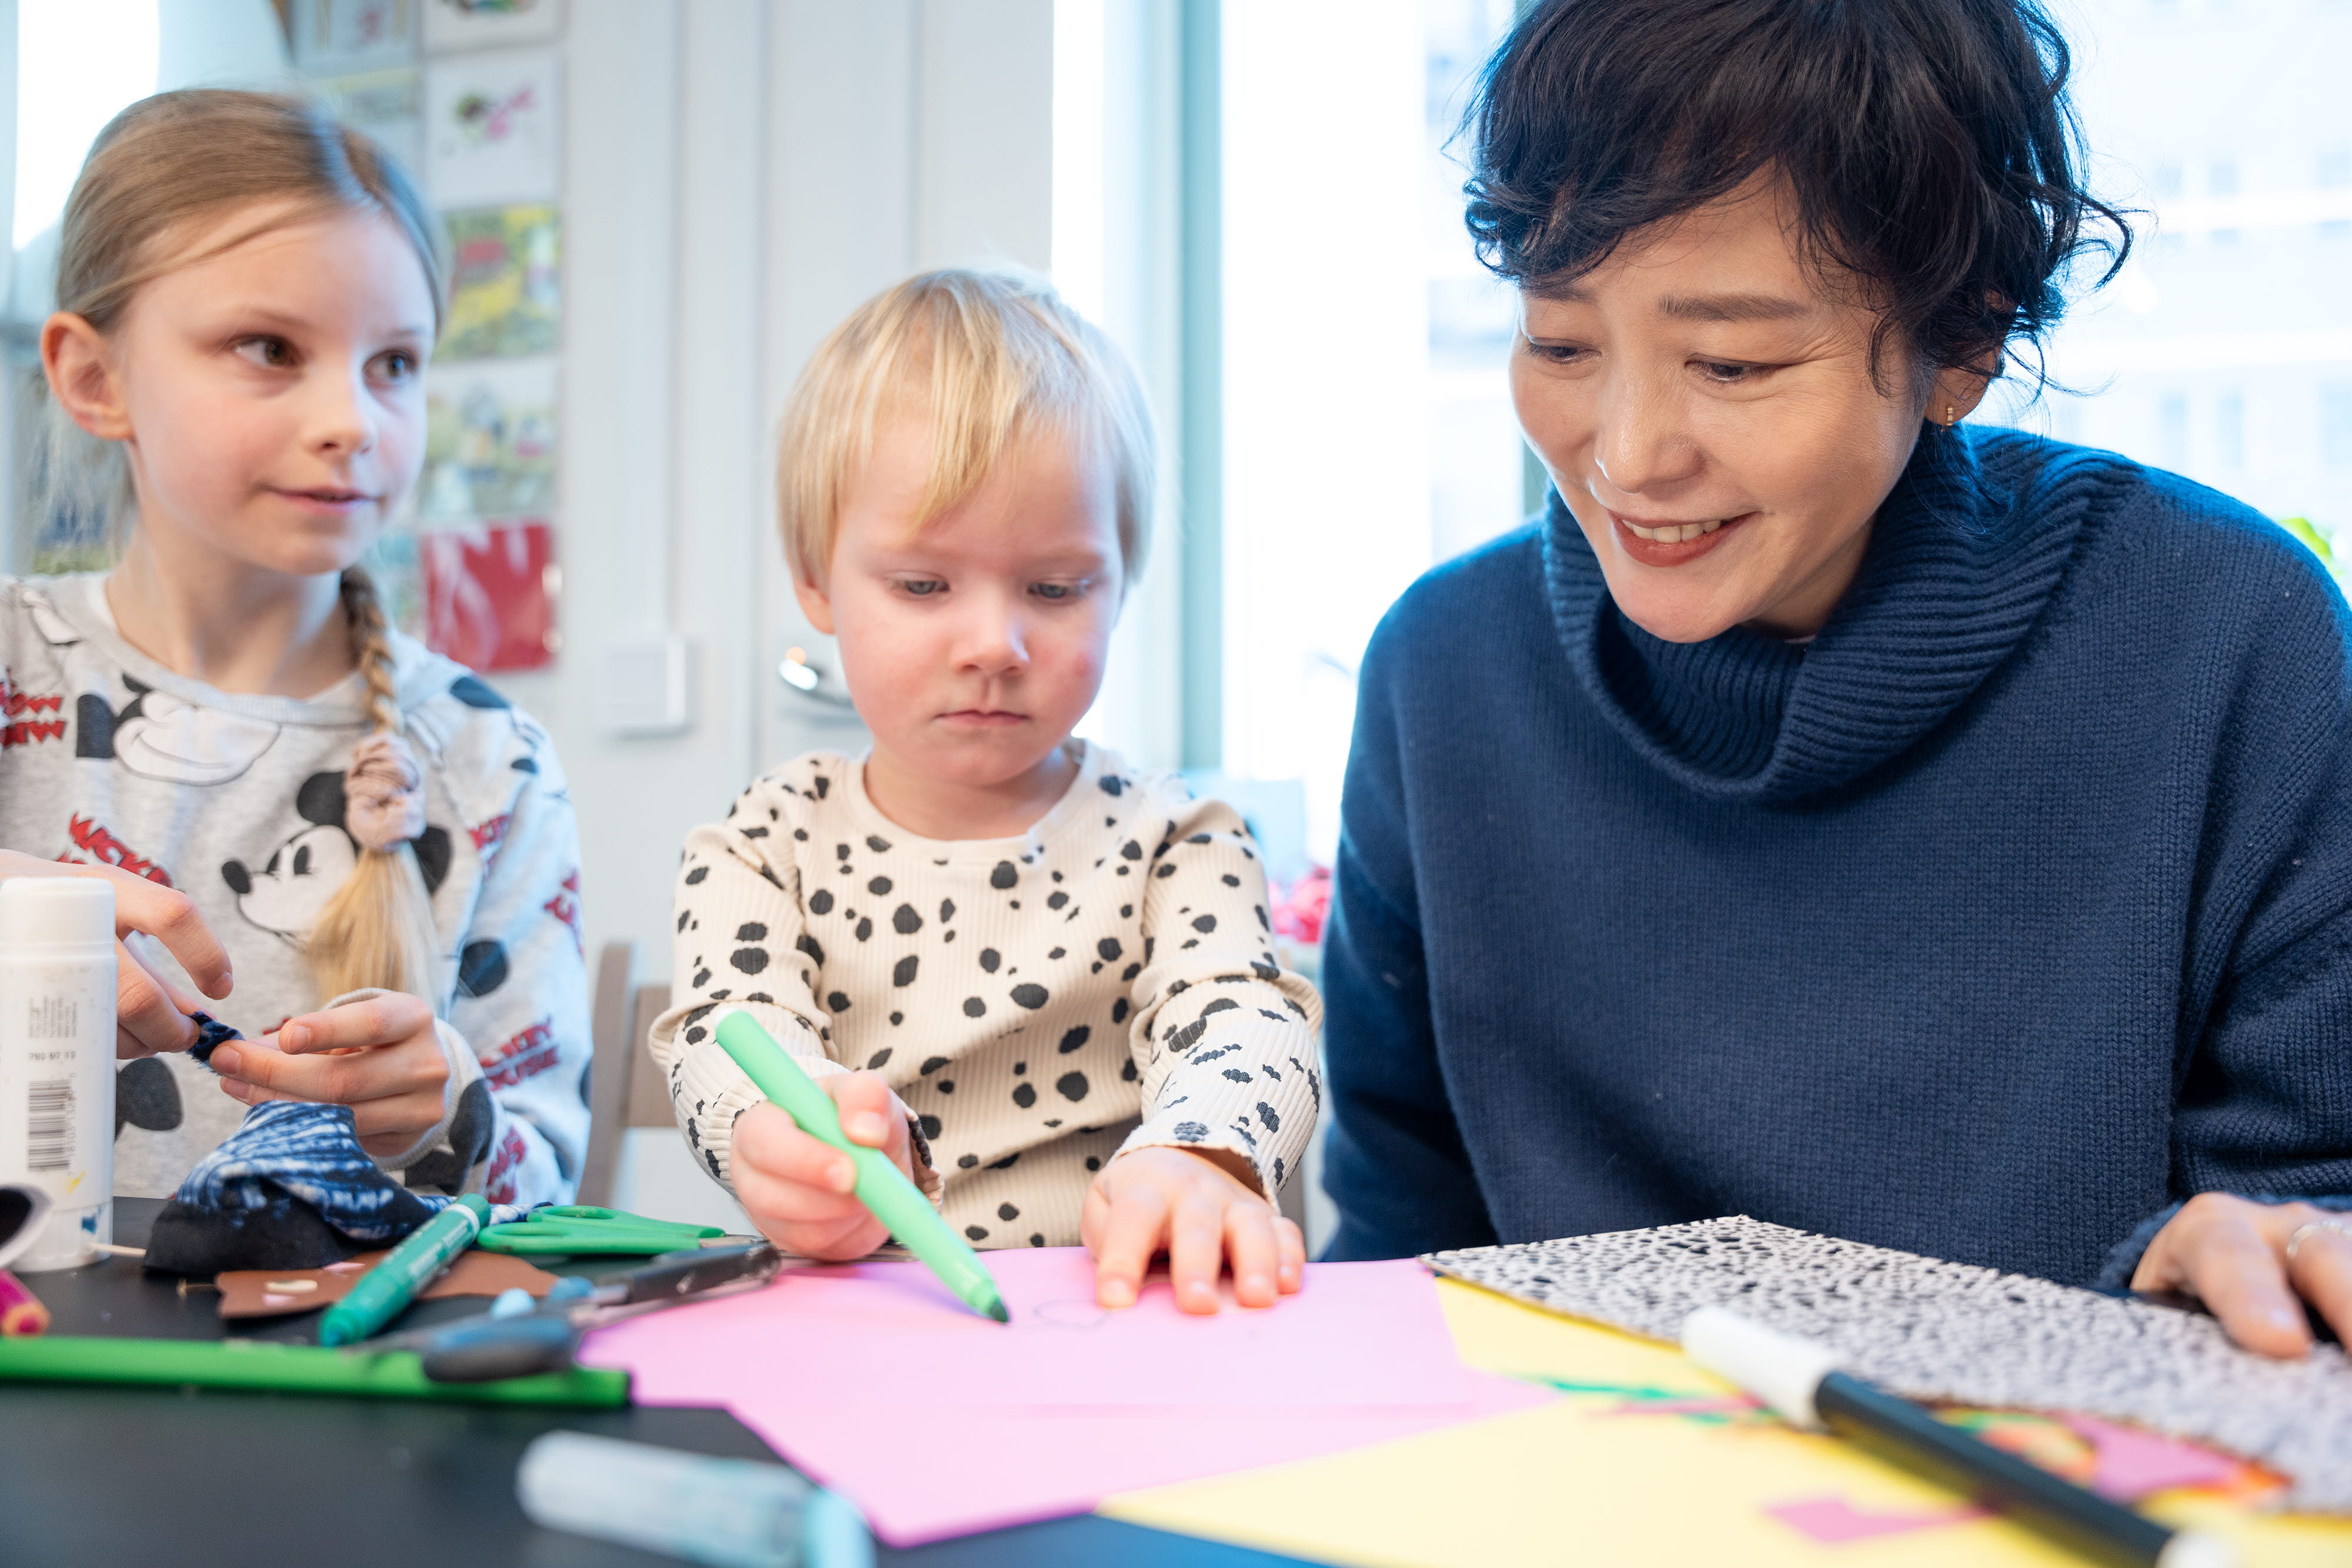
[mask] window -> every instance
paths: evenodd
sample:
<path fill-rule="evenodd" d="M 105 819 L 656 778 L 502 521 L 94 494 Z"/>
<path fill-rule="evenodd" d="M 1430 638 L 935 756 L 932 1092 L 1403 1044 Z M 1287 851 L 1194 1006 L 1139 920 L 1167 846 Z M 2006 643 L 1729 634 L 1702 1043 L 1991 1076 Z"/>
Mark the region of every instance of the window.
<path fill-rule="evenodd" d="M 2341 286 L 2346 238 L 2352 237 L 2352 117 L 2332 83 L 2333 65 L 2352 50 L 2352 5 L 2181 5 L 2184 26 L 2148 28 L 2145 0 L 2075 0 L 2059 14 L 2075 50 L 2075 100 L 2091 150 L 2095 189 L 2134 213 L 2135 246 L 2124 273 L 2101 292 L 2078 298 L 2050 345 L 2049 370 L 2065 390 L 2029 402 L 2016 384 L 1997 387 L 1979 420 L 2014 423 L 2166 467 L 2223 489 L 2274 517 L 2305 517 L 2328 538 L 2352 525 L 2352 304 Z M 2194 116 L 2180 112 L 2186 102 L 2258 102 L 2260 114 Z M 2336 559 L 2352 562 L 2352 538 Z"/>

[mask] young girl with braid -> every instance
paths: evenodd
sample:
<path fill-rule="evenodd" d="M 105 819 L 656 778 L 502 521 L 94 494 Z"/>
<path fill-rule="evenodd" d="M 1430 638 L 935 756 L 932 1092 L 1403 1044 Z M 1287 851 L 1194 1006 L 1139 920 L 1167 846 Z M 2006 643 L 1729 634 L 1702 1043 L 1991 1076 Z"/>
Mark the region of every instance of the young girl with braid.
<path fill-rule="evenodd" d="M 115 1187 L 121 1196 L 168 1197 L 256 1104 L 277 1100 L 347 1104 L 360 1145 L 390 1179 L 420 1195 L 484 1190 L 494 1202 L 563 1200 L 573 1188 L 586 1131 L 587 998 L 578 926 L 576 825 L 545 733 L 471 674 L 389 628 L 359 558 L 419 474 L 425 423 L 422 377 L 440 324 L 441 273 L 430 210 L 376 146 L 302 101 L 248 92 L 191 90 L 152 97 L 124 111 L 97 141 L 63 216 L 55 313 L 40 335 L 44 366 L 61 418 L 43 464 L 64 505 L 104 506 L 123 526 L 119 563 L 108 573 L 1 580 L 0 877 L 82 868 L 115 882 L 122 933 Z"/>

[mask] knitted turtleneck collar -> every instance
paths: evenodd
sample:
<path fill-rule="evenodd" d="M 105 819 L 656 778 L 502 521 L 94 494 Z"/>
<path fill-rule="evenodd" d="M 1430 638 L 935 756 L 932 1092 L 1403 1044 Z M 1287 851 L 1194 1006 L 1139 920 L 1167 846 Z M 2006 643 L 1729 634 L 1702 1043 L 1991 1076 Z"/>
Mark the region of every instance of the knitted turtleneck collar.
<path fill-rule="evenodd" d="M 1861 571 L 1817 638 L 1801 648 L 1738 627 L 1699 643 L 1673 644 L 1646 633 L 1618 612 L 1590 546 L 1556 493 L 1549 499 L 1543 548 L 1547 588 L 1555 625 L 1581 685 L 1637 752 L 1681 784 L 1714 800 L 1760 804 L 1787 803 L 1849 783 L 1907 749 L 1955 711 L 2022 643 L 2062 580 L 2082 529 L 2103 511 L 2119 461 L 2004 432 L 1971 433 L 1929 426 L 1877 517 Z"/>

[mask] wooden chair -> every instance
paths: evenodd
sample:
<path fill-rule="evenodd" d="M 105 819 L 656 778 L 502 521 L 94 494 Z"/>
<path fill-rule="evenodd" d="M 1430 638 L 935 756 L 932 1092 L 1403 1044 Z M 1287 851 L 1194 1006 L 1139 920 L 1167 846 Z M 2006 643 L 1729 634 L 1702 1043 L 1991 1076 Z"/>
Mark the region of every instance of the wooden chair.
<path fill-rule="evenodd" d="M 636 945 L 618 940 L 602 947 L 597 967 L 592 1028 L 593 1053 L 590 1082 L 591 1134 L 576 1201 L 584 1205 L 609 1206 L 625 1134 L 632 1126 L 671 1127 L 674 1124 L 667 1094 L 646 1043 L 651 1023 L 668 1005 L 670 988 L 667 983 L 633 984 Z"/>
<path fill-rule="evenodd" d="M 625 1130 L 641 1126 L 667 1128 L 675 1125 L 667 1093 L 646 1044 L 652 1021 L 669 1006 L 670 987 L 663 983 L 633 984 L 636 945 L 617 940 L 601 949 L 597 968 L 593 1028 L 593 1054 L 591 1079 L 592 1129 L 577 1201 L 584 1205 L 608 1206 Z M 1286 1182 L 1279 1197 L 1279 1210 L 1305 1228 L 1307 1172 L 1304 1167 Z"/>

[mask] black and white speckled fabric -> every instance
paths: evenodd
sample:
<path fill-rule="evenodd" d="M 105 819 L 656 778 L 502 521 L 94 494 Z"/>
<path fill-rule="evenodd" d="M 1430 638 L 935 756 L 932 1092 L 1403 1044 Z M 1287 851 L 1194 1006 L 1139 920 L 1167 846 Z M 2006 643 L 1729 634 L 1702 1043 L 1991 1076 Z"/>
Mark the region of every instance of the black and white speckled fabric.
<path fill-rule="evenodd" d="M 2126 1421 L 2221 1448 L 2267 1465 L 2292 1480 L 2289 1508 L 2352 1514 L 2352 1364 L 2338 1346 L 2321 1346 L 2302 1362 L 2281 1362 L 2235 1347 L 2211 1318 L 2012 1274 L 1806 1233 L 1740 1216 L 1652 1229 L 1429 1254 L 1422 1260 L 1436 1271 L 1542 1306 L 1673 1342 L 1688 1312 L 1703 1305 L 1728 1306 L 1775 1328 L 1833 1345 L 1851 1371 L 1911 1397 L 1986 1406 L 2074 1412 Z"/>

